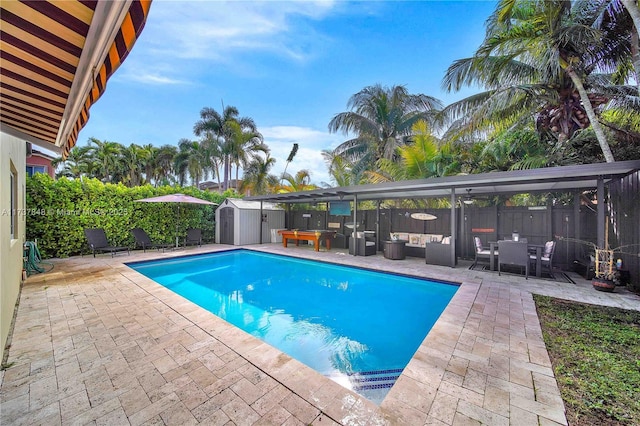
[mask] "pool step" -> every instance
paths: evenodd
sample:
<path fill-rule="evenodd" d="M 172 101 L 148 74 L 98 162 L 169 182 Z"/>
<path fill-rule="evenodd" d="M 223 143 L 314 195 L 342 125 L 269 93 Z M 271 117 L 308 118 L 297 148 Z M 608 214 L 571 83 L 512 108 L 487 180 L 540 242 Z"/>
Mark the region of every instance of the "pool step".
<path fill-rule="evenodd" d="M 351 382 L 355 391 L 387 388 L 391 388 L 402 372 L 402 369 L 393 369 L 389 370 L 381 370 L 353 373 L 349 374 Z"/>

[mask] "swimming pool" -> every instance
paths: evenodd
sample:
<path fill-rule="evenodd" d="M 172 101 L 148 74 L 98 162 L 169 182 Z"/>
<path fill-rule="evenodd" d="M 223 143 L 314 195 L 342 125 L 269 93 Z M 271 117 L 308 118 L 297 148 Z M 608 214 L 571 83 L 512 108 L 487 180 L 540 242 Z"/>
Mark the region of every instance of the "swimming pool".
<path fill-rule="evenodd" d="M 375 402 L 380 403 L 457 290 L 459 286 L 450 284 L 344 266 L 240 249 L 178 258 L 132 263 L 128 266 L 236 326 L 268 343 L 326 376 Z"/>

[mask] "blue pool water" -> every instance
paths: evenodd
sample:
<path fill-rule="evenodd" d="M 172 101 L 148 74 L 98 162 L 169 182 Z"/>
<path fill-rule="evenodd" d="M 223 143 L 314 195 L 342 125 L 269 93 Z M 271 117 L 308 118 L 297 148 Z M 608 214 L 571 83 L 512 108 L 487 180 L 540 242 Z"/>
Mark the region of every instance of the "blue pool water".
<path fill-rule="evenodd" d="M 449 284 L 331 264 L 244 250 L 232 250 L 221 252 L 171 259 L 127 264 L 132 268 L 249 333 L 259 338 L 343 385 L 378 403 L 382 400 L 459 287 Z"/>

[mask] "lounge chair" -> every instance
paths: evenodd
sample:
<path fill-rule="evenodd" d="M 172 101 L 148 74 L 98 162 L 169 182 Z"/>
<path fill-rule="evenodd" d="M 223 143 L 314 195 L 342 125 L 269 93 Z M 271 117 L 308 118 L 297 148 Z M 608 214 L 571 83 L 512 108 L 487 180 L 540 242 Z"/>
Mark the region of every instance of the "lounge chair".
<path fill-rule="evenodd" d="M 202 233 L 201 229 L 193 228 L 191 228 L 187 230 L 187 235 L 185 239 L 185 246 L 190 245 L 196 245 L 201 246 L 202 242 Z"/>
<path fill-rule="evenodd" d="M 123 246 L 111 246 L 108 241 L 105 233 L 104 229 L 100 228 L 96 228 L 94 229 L 84 229 L 85 236 L 88 242 L 89 247 L 92 251 L 94 258 L 97 252 L 110 252 L 112 257 L 118 252 L 127 251 L 127 255 L 131 253 L 129 247 Z"/>
<path fill-rule="evenodd" d="M 152 242 L 149 236 L 142 228 L 136 228 L 131 230 L 132 233 L 135 239 L 136 247 L 142 247 L 145 253 L 147 248 L 152 249 L 163 250 L 171 246 L 170 244 L 160 243 L 156 243 Z"/>

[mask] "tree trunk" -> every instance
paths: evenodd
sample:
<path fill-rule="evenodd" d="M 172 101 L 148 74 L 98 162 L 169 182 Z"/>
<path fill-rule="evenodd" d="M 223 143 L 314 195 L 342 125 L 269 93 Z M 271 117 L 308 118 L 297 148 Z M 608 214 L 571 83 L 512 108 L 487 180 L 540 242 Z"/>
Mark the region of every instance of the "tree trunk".
<path fill-rule="evenodd" d="M 605 136 L 603 129 L 598 120 L 581 80 L 573 68 L 570 66 L 565 69 L 579 93 L 584 108 L 605 158 L 606 162 L 615 162 L 615 160 Z"/>
<path fill-rule="evenodd" d="M 216 164 L 214 171 L 218 186 L 218 192 L 222 193 L 223 192 L 221 189 L 221 182 L 220 175 L 219 166 L 220 165 Z"/>
<path fill-rule="evenodd" d="M 227 154 L 224 159 L 224 172 L 223 187 L 223 191 L 226 191 L 228 188 L 230 171 L 229 164 L 229 157 Z"/>

